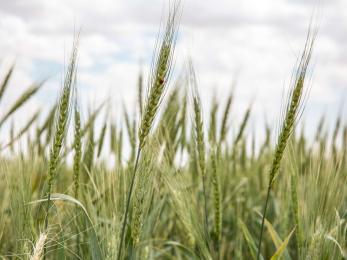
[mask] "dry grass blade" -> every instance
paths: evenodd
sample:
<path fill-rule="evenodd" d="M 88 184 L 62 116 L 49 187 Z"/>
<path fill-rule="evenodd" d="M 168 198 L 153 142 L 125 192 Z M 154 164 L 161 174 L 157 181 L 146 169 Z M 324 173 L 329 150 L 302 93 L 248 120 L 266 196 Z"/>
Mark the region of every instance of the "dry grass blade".
<path fill-rule="evenodd" d="M 38 240 L 37 241 L 34 248 L 32 256 L 31 255 L 30 260 L 40 260 L 42 257 L 46 240 L 47 240 L 47 234 L 45 233 L 41 233 Z"/>

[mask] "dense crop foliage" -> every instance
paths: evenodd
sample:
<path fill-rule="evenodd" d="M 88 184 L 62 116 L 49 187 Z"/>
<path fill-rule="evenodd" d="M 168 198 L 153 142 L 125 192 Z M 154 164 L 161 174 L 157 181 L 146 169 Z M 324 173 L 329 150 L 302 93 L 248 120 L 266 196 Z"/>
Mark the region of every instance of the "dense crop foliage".
<path fill-rule="evenodd" d="M 78 38 L 74 42 L 69 64 L 57 103 L 49 112 L 47 118 L 40 121 L 40 112 L 28 116 L 28 120 L 16 134 L 11 127 L 9 140 L 0 140 L 0 256 L 5 259 L 255 259 L 347 259 L 346 245 L 347 233 L 347 191 L 345 187 L 347 175 L 347 127 L 339 116 L 331 136 L 322 118 L 312 139 L 298 131 L 297 123 L 302 111 L 304 95 L 307 91 L 305 81 L 316 33 L 310 30 L 291 83 L 288 97 L 282 113 L 280 128 L 277 133 L 265 125 L 266 138 L 256 146 L 254 138 L 249 138 L 246 131 L 252 111 L 251 106 L 244 112 L 242 123 L 232 129 L 231 112 L 234 97 L 232 91 L 228 98 L 219 102 L 213 99 L 208 120 L 203 117 L 203 104 L 199 98 L 198 83 L 192 60 L 183 74 L 171 85 L 170 80 L 180 13 L 178 4 L 172 9 L 158 43 L 145 98 L 143 76 L 138 76 L 138 107 L 131 109 L 139 114 L 132 119 L 125 107 L 122 120 L 115 120 L 106 115 L 101 125 L 96 123 L 101 114 L 109 115 L 108 106 L 97 107 L 84 121 L 78 99 L 76 77 L 77 73 Z M 27 89 L 12 106 L 6 108 L 1 105 L 15 67 L 11 67 L 0 82 L 0 132 L 6 122 L 38 91 L 43 83 L 35 84 Z M 27 140 L 27 147 L 15 147 L 25 136 Z"/>

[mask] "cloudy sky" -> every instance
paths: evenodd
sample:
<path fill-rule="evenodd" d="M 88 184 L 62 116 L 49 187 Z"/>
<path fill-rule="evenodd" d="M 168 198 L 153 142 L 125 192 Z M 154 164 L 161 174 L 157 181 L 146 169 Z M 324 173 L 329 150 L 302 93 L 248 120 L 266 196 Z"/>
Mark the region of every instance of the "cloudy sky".
<path fill-rule="evenodd" d="M 283 89 L 289 86 L 292 71 L 303 46 L 312 13 L 319 28 L 310 75 L 310 94 L 303 117 L 309 130 L 314 126 L 324 112 L 330 122 L 334 122 L 339 112 L 346 118 L 347 106 L 343 104 L 347 97 L 347 0 L 244 0 L 240 1 L 224 0 L 184 0 L 182 16 L 175 60 L 175 71 L 179 72 L 190 55 L 193 59 L 198 77 L 199 87 L 206 112 L 214 91 L 222 105 L 231 89 L 232 82 L 236 81 L 235 100 L 233 114 L 233 123 L 237 124 L 247 106 L 253 101 L 252 126 L 261 128 L 264 118 L 274 124 L 278 121 Z M 169 1 L 151 0 L 100 0 L 96 1 L 82 0 L 0 0 L 0 75 L 4 74 L 9 65 L 16 63 L 15 72 L 4 101 L 1 105 L 0 113 L 27 87 L 33 82 L 48 78 L 47 82 L 37 96 L 16 116 L 18 123 L 39 107 L 46 112 L 56 99 L 62 81 L 64 68 L 70 51 L 75 28 L 81 28 L 81 39 L 79 61 L 78 85 L 83 105 L 95 106 L 106 98 L 110 99 L 115 111 L 119 111 L 123 102 L 129 107 L 136 103 L 136 86 L 138 72 L 142 69 L 147 74 L 158 30 L 168 10 Z"/>

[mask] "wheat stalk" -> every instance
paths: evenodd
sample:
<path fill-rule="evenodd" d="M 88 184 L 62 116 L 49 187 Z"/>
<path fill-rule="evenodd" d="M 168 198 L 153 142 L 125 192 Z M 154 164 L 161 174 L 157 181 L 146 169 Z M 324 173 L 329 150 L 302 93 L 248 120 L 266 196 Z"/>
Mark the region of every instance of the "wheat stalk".
<path fill-rule="evenodd" d="M 224 111 L 223 116 L 220 133 L 220 137 L 219 141 L 220 145 L 226 138 L 226 136 L 228 129 L 228 120 L 232 103 L 233 98 L 233 94 L 230 94 L 227 100 L 227 102 Z"/>
<path fill-rule="evenodd" d="M 75 81 L 77 52 L 77 46 L 78 42 L 77 38 L 73 45 L 72 52 L 69 65 L 66 74 L 59 101 L 59 104 L 56 111 L 55 131 L 52 145 L 50 153 L 49 168 L 47 186 L 47 208 L 45 222 L 45 231 L 48 227 L 48 215 L 50 207 L 51 200 L 51 196 L 52 188 L 56 173 L 57 167 L 66 133 L 67 132 L 69 115 L 71 108 L 71 103 L 73 90 Z"/>
<path fill-rule="evenodd" d="M 214 201 L 213 199 L 214 205 L 213 203 L 214 209 L 214 233 L 217 244 L 217 249 L 219 253 L 219 245 L 221 237 L 222 214 L 221 201 L 221 197 L 220 184 L 219 177 L 217 171 L 217 160 L 216 151 L 213 149 L 211 152 L 211 158 L 212 178 L 212 182 Z"/>
<path fill-rule="evenodd" d="M 94 120 L 89 126 L 87 139 L 86 140 L 85 148 L 85 152 L 83 156 L 83 173 L 84 180 L 86 183 L 89 179 L 89 175 L 91 172 L 94 162 L 95 143 L 94 138 Z"/>
<path fill-rule="evenodd" d="M 77 107 L 76 106 L 78 105 L 75 105 L 75 113 L 74 117 L 75 121 L 74 142 L 74 149 L 75 151 L 73 165 L 73 176 L 74 196 L 77 200 L 78 199 L 79 187 L 80 164 L 81 164 L 82 144 L 81 129 L 81 122 L 80 113 Z"/>
<path fill-rule="evenodd" d="M 208 213 L 207 202 L 206 179 L 206 160 L 204 136 L 204 129 L 202 117 L 201 102 L 198 92 L 197 87 L 197 82 L 194 69 L 191 60 L 189 63 L 189 83 L 192 88 L 194 116 L 194 123 L 196 143 L 196 148 L 198 156 L 198 162 L 200 173 L 202 177 L 202 181 L 204 202 L 204 215 L 205 233 L 206 241 L 209 241 Z"/>
<path fill-rule="evenodd" d="M 316 31 L 312 33 L 310 28 L 308 34 L 303 52 L 295 75 L 295 79 L 293 87 L 289 96 L 288 102 L 286 107 L 285 116 L 282 125 L 280 134 L 279 134 L 270 170 L 269 182 L 268 187 L 266 199 L 263 212 L 261 230 L 258 245 L 257 259 L 259 259 L 264 226 L 264 222 L 266 217 L 266 212 L 271 189 L 277 176 L 283 155 L 285 149 L 289 138 L 293 130 L 293 127 L 296 121 L 298 114 L 299 107 L 302 105 L 302 96 L 306 75 L 307 70 L 310 60 L 312 53 L 313 45 L 316 35 Z"/>
<path fill-rule="evenodd" d="M 177 28 L 177 17 L 179 9 L 179 2 L 176 2 L 172 10 L 169 14 L 165 30 L 164 36 L 159 49 L 159 53 L 155 62 L 155 66 L 152 72 L 149 91 L 139 128 L 138 135 L 139 142 L 133 171 L 128 192 L 127 193 L 126 205 L 120 236 L 117 259 L 120 260 L 122 253 L 123 244 L 128 215 L 131 197 L 133 190 L 135 178 L 140 157 L 141 151 L 145 145 L 148 135 L 152 127 L 159 105 L 164 93 L 170 73 L 172 58 L 175 44 Z"/>

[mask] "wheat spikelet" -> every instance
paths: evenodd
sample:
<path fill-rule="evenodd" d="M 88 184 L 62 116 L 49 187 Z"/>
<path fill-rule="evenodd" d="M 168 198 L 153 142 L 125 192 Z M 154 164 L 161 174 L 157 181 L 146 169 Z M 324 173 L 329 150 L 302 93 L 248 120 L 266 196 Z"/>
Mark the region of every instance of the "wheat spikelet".
<path fill-rule="evenodd" d="M 73 165 L 73 176 L 74 196 L 77 200 L 78 199 L 79 187 L 79 178 L 80 170 L 81 158 L 82 150 L 81 129 L 81 120 L 79 111 L 77 107 L 76 106 L 78 105 L 75 105 L 75 113 L 74 117 L 75 121 L 74 138 L 74 152 L 75 150 Z"/>
<path fill-rule="evenodd" d="M 220 133 L 220 136 L 219 143 L 221 143 L 226 139 L 226 135 L 228 130 L 228 120 L 230 112 L 231 105 L 232 105 L 233 96 L 234 95 L 230 94 L 227 101 L 224 111 L 223 116 Z"/>
<path fill-rule="evenodd" d="M 219 242 L 221 238 L 221 233 L 222 217 L 221 200 L 220 185 L 219 178 L 217 172 L 217 162 L 216 153 L 213 149 L 213 151 L 211 151 L 211 161 L 212 179 L 213 193 L 214 201 L 213 199 L 214 205 L 213 203 L 214 209 L 214 232 L 215 238 L 217 242 L 217 249 L 219 246 Z"/>

